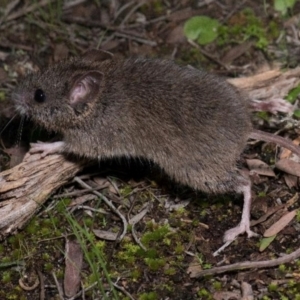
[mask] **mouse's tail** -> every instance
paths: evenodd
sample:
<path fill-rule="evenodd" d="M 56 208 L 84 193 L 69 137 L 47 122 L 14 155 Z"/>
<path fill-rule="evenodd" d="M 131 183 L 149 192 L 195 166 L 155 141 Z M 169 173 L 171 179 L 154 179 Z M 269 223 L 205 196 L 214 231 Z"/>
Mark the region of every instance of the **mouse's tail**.
<path fill-rule="evenodd" d="M 291 139 L 286 138 L 276 135 L 258 130 L 253 130 L 250 134 L 249 138 L 250 137 L 252 139 L 261 140 L 267 142 L 272 142 L 277 144 L 281 146 L 282 147 L 286 148 L 294 153 L 300 157 L 300 147 L 294 144 Z"/>

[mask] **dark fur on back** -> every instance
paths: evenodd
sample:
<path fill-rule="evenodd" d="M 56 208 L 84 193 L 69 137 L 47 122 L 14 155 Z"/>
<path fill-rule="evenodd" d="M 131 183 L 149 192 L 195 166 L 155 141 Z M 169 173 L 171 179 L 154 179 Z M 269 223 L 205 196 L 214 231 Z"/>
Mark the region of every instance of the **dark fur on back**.
<path fill-rule="evenodd" d="M 15 95 L 16 105 L 20 112 L 29 116 L 35 121 L 47 129 L 62 133 L 66 144 L 65 151 L 92 158 L 102 158 L 119 156 L 132 157 L 144 157 L 158 164 L 166 173 L 179 182 L 207 192 L 225 192 L 235 190 L 240 181 L 236 168 L 236 163 L 245 145 L 251 129 L 250 117 L 245 99 L 230 85 L 219 78 L 197 70 L 179 66 L 167 60 L 133 58 L 124 60 L 91 61 L 87 59 L 73 58 L 49 68 L 44 72 L 30 76 L 21 84 Z M 70 90 L 76 78 L 90 70 L 100 71 L 103 75 L 97 95 L 76 109 L 70 105 Z M 36 103 L 33 98 L 34 92 L 38 88 L 43 90 L 47 97 L 45 103 Z"/>

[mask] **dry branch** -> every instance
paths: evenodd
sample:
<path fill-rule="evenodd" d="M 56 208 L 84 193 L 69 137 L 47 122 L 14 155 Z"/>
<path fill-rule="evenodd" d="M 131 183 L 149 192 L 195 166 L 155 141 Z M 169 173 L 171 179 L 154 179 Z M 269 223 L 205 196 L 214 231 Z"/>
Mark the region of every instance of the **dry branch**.
<path fill-rule="evenodd" d="M 300 67 L 294 69 L 283 72 L 279 70 L 272 70 L 261 73 L 253 76 L 240 78 L 230 79 L 227 81 L 247 93 L 250 99 L 269 100 L 276 98 L 283 98 L 287 95 L 290 90 L 294 88 L 300 84 Z"/>
<path fill-rule="evenodd" d="M 23 227 L 26 222 L 37 212 L 40 207 L 47 199 L 56 190 L 74 177 L 77 172 L 83 168 L 84 163 L 78 163 L 70 161 L 62 155 L 52 155 L 42 158 L 38 155 L 27 155 L 22 163 L 13 168 L 0 173 L 0 240 L 3 239 L 8 235 Z M 232 84 L 249 94 L 251 99 L 258 99 L 269 100 L 273 98 L 283 97 L 287 94 L 289 90 L 300 84 L 300 67 L 284 72 L 277 70 L 268 71 L 254 76 L 227 80 Z"/>
<path fill-rule="evenodd" d="M 0 241 L 8 235 L 23 227 L 28 220 L 37 212 L 42 205 L 54 191 L 74 177 L 77 172 L 82 169 L 83 164 L 69 161 L 62 155 L 51 155 L 43 158 L 38 154 L 26 156 L 22 163 L 10 169 L 0 173 Z"/>

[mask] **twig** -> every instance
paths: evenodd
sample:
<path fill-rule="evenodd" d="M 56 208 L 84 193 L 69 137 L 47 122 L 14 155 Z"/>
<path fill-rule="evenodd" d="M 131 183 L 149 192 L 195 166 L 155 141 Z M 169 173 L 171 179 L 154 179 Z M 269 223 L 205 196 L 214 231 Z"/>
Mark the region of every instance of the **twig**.
<path fill-rule="evenodd" d="M 93 208 L 89 206 L 83 205 L 77 205 L 76 208 L 76 210 L 80 209 L 87 210 L 95 212 L 102 214 L 107 214 L 105 215 L 109 214 L 108 212 L 100 208 L 96 209 L 97 208 Z"/>
<path fill-rule="evenodd" d="M 228 69 L 228 67 L 221 62 L 221 61 L 205 51 L 196 43 L 193 41 L 188 39 L 188 43 L 194 47 L 198 50 L 205 56 L 215 62 L 220 65 L 226 69 Z"/>
<path fill-rule="evenodd" d="M 87 1 L 88 0 L 74 0 L 72 1 L 64 1 L 63 8 L 64 9 L 66 10 L 78 5 L 83 3 Z"/>
<path fill-rule="evenodd" d="M 241 2 L 236 5 L 229 13 L 222 21 L 222 23 L 224 23 L 233 15 L 239 10 L 244 7 L 244 5 L 246 1 L 247 0 L 245 0 Z"/>
<path fill-rule="evenodd" d="M 264 268 L 268 268 L 291 262 L 291 261 L 295 260 L 300 257 L 300 248 L 295 251 L 289 254 L 283 256 L 276 259 L 261 261 L 253 261 L 255 262 L 247 261 L 245 262 L 232 264 L 224 266 L 201 271 L 193 275 L 193 278 L 197 278 L 209 275 L 221 274 L 226 272 L 239 270 L 250 269 Z"/>
<path fill-rule="evenodd" d="M 104 195 L 96 191 L 92 191 L 93 193 L 103 200 L 106 204 L 113 212 L 119 216 L 123 223 L 123 231 L 120 236 L 119 235 L 118 241 L 121 241 L 125 235 L 127 231 L 127 228 L 128 224 L 125 218 L 120 212 L 112 203 L 112 202 L 107 199 Z M 84 182 L 78 177 L 76 176 L 74 179 L 74 181 L 81 185 L 82 187 L 87 188 L 91 188 L 89 185 Z"/>
<path fill-rule="evenodd" d="M 0 19 L 0 24 L 4 23 L 3 22 L 13 9 L 19 4 L 20 0 L 16 0 L 12 1 L 7 5 L 5 10 L 1 18 Z"/>
<path fill-rule="evenodd" d="M 153 47 L 156 46 L 157 46 L 157 42 L 148 40 L 138 37 L 136 37 L 136 36 L 123 33 L 119 32 L 115 32 L 114 35 L 118 37 L 122 37 L 130 40 L 134 40 L 140 43 L 148 45 Z"/>
<path fill-rule="evenodd" d="M 135 298 L 128 292 L 122 287 L 118 285 L 116 284 L 118 283 L 112 283 L 115 288 L 119 290 L 132 300 L 135 300 Z M 117 282 L 120 280 L 118 279 L 116 282 Z"/>
<path fill-rule="evenodd" d="M 123 19 L 120 25 L 120 27 L 123 27 L 124 25 L 131 16 L 139 7 L 143 6 L 146 2 L 145 0 L 141 1 L 131 9 L 128 13 Z"/>
<path fill-rule="evenodd" d="M 129 7 L 135 3 L 135 1 L 131 1 L 129 2 L 128 2 L 121 7 L 116 13 L 114 17 L 114 22 L 122 12 Z"/>
<path fill-rule="evenodd" d="M 5 20 L 7 23 L 7 21 L 11 21 L 21 17 L 38 9 L 51 3 L 52 2 L 57 1 L 55 0 L 42 0 L 42 1 L 35 3 L 29 6 L 25 7 L 22 9 L 10 15 L 9 14 Z M 0 24 L 1 26 L 1 22 Z"/>
<path fill-rule="evenodd" d="M 88 189 L 77 190 L 77 191 L 63 193 L 55 195 L 51 198 L 55 199 L 59 199 L 69 197 L 79 196 L 83 194 L 85 194 L 89 192 L 97 190 L 101 190 L 105 188 L 105 186 L 102 186 L 100 187 Z"/>
<path fill-rule="evenodd" d="M 44 277 L 41 271 L 37 270 L 38 276 L 39 276 L 40 288 L 40 298 L 38 299 L 42 300 L 45 300 L 45 288 Z"/>
<path fill-rule="evenodd" d="M 142 23 L 136 23 L 128 25 L 124 28 L 129 29 L 135 28 L 140 26 L 144 26 L 148 25 L 162 21 L 168 20 L 169 16 L 162 16 L 158 17 L 154 19 L 147 21 L 146 21 Z"/>
<path fill-rule="evenodd" d="M 40 284 L 39 277 L 36 277 L 36 279 L 34 283 L 30 286 L 29 286 L 23 282 L 23 278 L 20 278 L 19 281 L 18 281 L 21 288 L 26 291 L 31 291 L 37 288 L 39 285 Z"/>
<path fill-rule="evenodd" d="M 72 300 L 79 299 L 80 296 L 86 294 L 84 293 L 90 290 L 96 286 L 99 283 L 95 282 L 89 286 L 85 288 L 84 287 L 82 284 L 82 290 L 77 293 L 74 297 L 68 298 L 68 300 Z"/>
<path fill-rule="evenodd" d="M 52 275 L 54 279 L 58 292 L 58 297 L 62 300 L 64 300 L 64 294 L 62 289 L 60 285 L 54 272 L 52 272 Z"/>
<path fill-rule="evenodd" d="M 145 251 L 147 251 L 147 248 L 145 247 L 137 236 L 136 233 L 134 226 L 134 225 L 133 223 L 131 232 L 133 237 L 135 241 L 140 247 L 142 249 Z"/>

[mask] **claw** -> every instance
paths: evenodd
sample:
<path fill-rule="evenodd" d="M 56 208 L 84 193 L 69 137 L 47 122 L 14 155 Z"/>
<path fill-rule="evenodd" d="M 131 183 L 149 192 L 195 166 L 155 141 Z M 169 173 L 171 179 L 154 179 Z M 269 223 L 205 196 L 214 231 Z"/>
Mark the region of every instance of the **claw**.
<path fill-rule="evenodd" d="M 237 226 L 228 230 L 225 232 L 223 240 L 225 244 L 216 251 L 213 255 L 216 256 L 235 240 L 238 235 L 245 233 L 247 233 L 248 237 L 248 238 L 258 236 L 258 234 L 250 230 L 250 217 L 251 195 L 251 185 L 250 180 L 247 185 L 241 185 L 237 190 L 238 192 L 242 192 L 244 196 L 244 202 L 242 216 L 240 224 Z"/>

